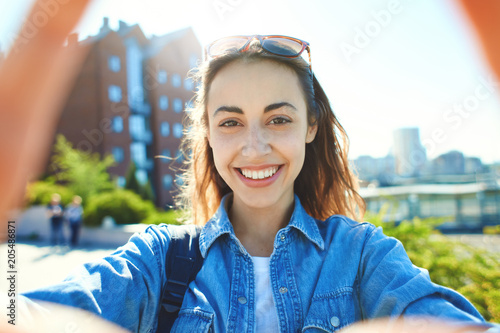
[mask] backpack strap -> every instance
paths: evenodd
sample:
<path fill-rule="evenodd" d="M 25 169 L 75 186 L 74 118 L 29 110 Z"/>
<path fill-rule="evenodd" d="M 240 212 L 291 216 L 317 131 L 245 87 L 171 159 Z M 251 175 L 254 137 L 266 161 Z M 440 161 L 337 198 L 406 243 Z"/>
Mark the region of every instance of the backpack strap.
<path fill-rule="evenodd" d="M 194 280 L 203 263 L 203 258 L 199 249 L 199 236 L 201 231 L 201 227 L 192 225 L 184 225 L 180 226 L 168 226 L 171 237 L 165 260 L 165 272 L 167 281 L 163 289 L 159 316 L 157 332 L 170 332 L 183 301 L 184 296 L 190 282 Z"/>

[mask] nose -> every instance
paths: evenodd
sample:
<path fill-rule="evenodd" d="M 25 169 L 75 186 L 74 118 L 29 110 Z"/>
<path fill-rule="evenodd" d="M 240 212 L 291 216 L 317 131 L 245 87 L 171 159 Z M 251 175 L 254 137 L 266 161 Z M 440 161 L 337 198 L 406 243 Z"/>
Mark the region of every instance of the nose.
<path fill-rule="evenodd" d="M 243 156 L 249 158 L 258 158 L 266 155 L 271 152 L 270 140 L 270 136 L 265 129 L 258 125 L 250 126 L 244 142 L 243 144 L 242 153 Z"/>

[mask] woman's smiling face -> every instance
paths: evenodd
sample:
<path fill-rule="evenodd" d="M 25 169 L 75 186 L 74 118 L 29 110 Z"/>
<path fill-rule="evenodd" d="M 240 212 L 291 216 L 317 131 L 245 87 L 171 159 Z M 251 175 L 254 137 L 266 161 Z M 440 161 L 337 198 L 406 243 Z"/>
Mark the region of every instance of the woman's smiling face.
<path fill-rule="evenodd" d="M 308 125 L 306 103 L 297 75 L 289 68 L 270 61 L 245 62 L 236 61 L 219 70 L 210 87 L 207 106 L 208 124 L 208 139 L 212 149 L 216 168 L 221 176 L 234 193 L 233 204 L 243 204 L 250 208 L 288 207 L 293 203 L 294 183 L 303 165 L 306 145 L 314 139 L 317 127 Z"/>

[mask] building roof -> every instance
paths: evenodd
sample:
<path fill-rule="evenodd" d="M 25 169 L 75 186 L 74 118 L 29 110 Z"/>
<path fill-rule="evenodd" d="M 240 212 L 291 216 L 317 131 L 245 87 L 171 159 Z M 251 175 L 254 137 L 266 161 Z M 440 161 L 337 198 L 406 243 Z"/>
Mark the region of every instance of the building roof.
<path fill-rule="evenodd" d="M 130 25 L 123 21 L 119 21 L 119 27 L 116 31 L 112 29 L 109 25 L 108 17 L 103 19 L 103 24 L 100 29 L 98 34 L 91 36 L 87 37 L 86 39 L 82 41 L 82 44 L 92 44 L 99 41 L 107 36 L 111 33 L 117 33 L 120 37 L 125 38 L 127 37 L 135 31 L 139 34 L 139 37 L 144 41 L 148 41 L 139 25 L 137 24 Z"/>
<path fill-rule="evenodd" d="M 166 45 L 174 41 L 182 38 L 192 31 L 192 27 L 187 27 L 161 36 L 154 36 L 150 39 L 150 43 L 144 54 L 145 58 L 149 58 L 153 57 L 159 53 Z"/>
<path fill-rule="evenodd" d="M 135 32 L 139 34 L 139 38 L 145 43 L 144 56 L 146 58 L 150 58 L 156 55 L 168 44 L 184 37 L 188 34 L 193 32 L 191 27 L 187 27 L 161 36 L 152 36 L 149 40 L 144 34 L 142 30 L 138 24 L 130 25 L 122 21 L 119 21 L 119 29 L 115 31 L 110 28 L 108 19 L 104 17 L 103 23 L 98 34 L 86 38 L 85 40 L 81 41 L 81 44 L 86 45 L 95 43 L 106 37 L 111 33 L 117 33 L 121 38 L 126 38 Z"/>
<path fill-rule="evenodd" d="M 361 188 L 358 193 L 364 198 L 368 198 L 388 196 L 392 196 L 414 194 L 448 194 L 452 195 L 469 194 L 477 193 L 489 189 L 486 183 L 471 183 L 467 184 L 419 184 L 415 185 L 399 186 L 376 188 Z"/>
<path fill-rule="evenodd" d="M 97 34 L 93 36 L 89 36 L 84 40 L 81 43 L 84 45 L 92 44 L 102 39 L 108 35 L 113 30 L 109 27 L 107 18 L 103 18 L 103 24 L 100 29 L 98 34 Z"/>

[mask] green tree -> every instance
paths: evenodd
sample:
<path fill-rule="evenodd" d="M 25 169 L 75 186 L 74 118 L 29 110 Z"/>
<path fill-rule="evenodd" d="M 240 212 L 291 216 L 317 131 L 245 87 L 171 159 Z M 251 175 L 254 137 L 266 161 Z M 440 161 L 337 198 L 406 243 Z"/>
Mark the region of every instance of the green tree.
<path fill-rule="evenodd" d="M 46 181 L 39 181 L 32 183 L 28 184 L 26 193 L 27 205 L 45 205 L 50 203 L 52 195 L 57 192 L 61 197 L 63 205 L 66 205 L 70 203 L 75 193 L 67 187 L 50 182 Z"/>
<path fill-rule="evenodd" d="M 144 200 L 148 200 L 153 202 L 155 201 L 155 197 L 151 182 L 148 180 L 145 184 L 141 186 L 141 191 L 139 194 Z"/>
<path fill-rule="evenodd" d="M 124 188 L 132 191 L 138 194 L 140 190 L 140 186 L 138 181 L 136 177 L 136 173 L 137 169 L 135 163 L 131 161 L 128 167 L 126 175 L 126 180 Z"/>
<path fill-rule="evenodd" d="M 97 153 L 89 154 L 74 148 L 70 142 L 62 135 L 58 135 L 54 147 L 54 154 L 51 161 L 51 169 L 56 172 L 55 175 L 49 177 L 49 181 L 60 183 L 66 186 L 73 192 L 82 197 L 85 203 L 88 198 L 95 194 L 114 189 L 115 186 L 111 179 L 107 169 L 115 164 L 113 157 L 109 155 L 103 158 Z"/>
<path fill-rule="evenodd" d="M 129 165 L 126 176 L 126 182 L 124 188 L 132 191 L 138 194 L 142 199 L 147 200 L 154 202 L 155 198 L 152 186 L 149 180 L 144 184 L 142 184 L 137 180 L 136 173 L 137 169 L 135 163 L 132 161 Z"/>

